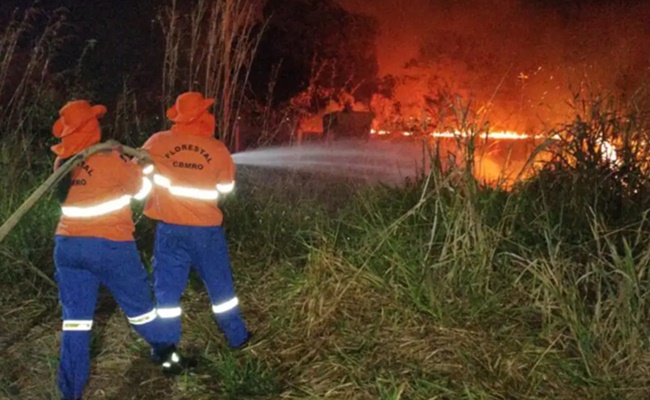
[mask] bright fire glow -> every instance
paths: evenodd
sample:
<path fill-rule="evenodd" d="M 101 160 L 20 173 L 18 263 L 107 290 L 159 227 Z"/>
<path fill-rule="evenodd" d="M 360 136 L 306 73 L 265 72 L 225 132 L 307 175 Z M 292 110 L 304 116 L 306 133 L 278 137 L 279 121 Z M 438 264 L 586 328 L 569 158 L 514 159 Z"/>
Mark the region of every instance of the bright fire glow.
<path fill-rule="evenodd" d="M 504 182 L 508 184 L 513 183 L 516 177 L 523 178 L 530 176 L 532 170 L 524 172 L 526 161 L 530 153 L 531 149 L 505 150 L 497 146 L 494 152 L 489 154 L 481 154 L 477 159 L 475 174 L 488 182 Z M 563 140 L 558 134 L 551 136 L 546 135 L 522 133 L 508 130 L 477 133 L 471 133 L 449 130 L 451 131 L 437 131 L 429 133 L 427 137 L 435 139 L 460 139 L 474 136 L 480 140 L 486 139 L 494 141 L 501 141 L 508 142 L 534 139 L 539 141 L 548 140 Z M 598 140 L 598 144 L 601 149 L 603 160 L 615 164 L 619 161 L 615 146 L 611 142 Z M 394 131 L 371 129 L 370 134 L 374 136 L 394 135 L 398 137 L 406 137 L 415 136 L 415 132 L 398 130 Z M 453 151 L 455 144 L 442 142 L 441 146 L 448 151 Z M 536 160 L 541 162 L 545 156 L 538 154 Z"/>
<path fill-rule="evenodd" d="M 542 139 L 546 138 L 542 135 L 532 135 L 510 131 L 499 131 L 495 132 L 488 132 L 487 134 L 483 133 L 479 134 L 475 134 L 476 137 L 487 137 L 492 139 L 513 140 L 523 140 L 533 138 L 538 139 Z M 430 136 L 438 138 L 445 138 L 468 137 L 472 135 L 463 132 L 455 131 L 457 132 L 434 132 L 430 133 Z"/>
<path fill-rule="evenodd" d="M 613 163 L 617 162 L 618 159 L 616 149 L 607 141 L 602 142 L 599 140 L 600 145 L 601 143 L 603 155 L 603 160 L 607 160 Z"/>
<path fill-rule="evenodd" d="M 493 132 L 475 134 L 476 137 L 486 137 L 491 139 L 512 140 L 522 140 L 534 138 L 535 139 L 546 139 L 545 135 L 532 135 L 511 131 L 497 131 Z M 444 132 L 433 132 L 428 135 L 435 138 L 463 138 L 471 136 L 471 134 L 459 131 L 446 131 Z M 390 134 L 392 132 L 385 130 L 380 130 L 370 129 L 370 135 L 379 135 L 381 136 Z M 400 133 L 404 136 L 413 136 L 413 132 L 407 131 L 403 131 Z M 550 139 L 560 139 L 556 136 Z"/>

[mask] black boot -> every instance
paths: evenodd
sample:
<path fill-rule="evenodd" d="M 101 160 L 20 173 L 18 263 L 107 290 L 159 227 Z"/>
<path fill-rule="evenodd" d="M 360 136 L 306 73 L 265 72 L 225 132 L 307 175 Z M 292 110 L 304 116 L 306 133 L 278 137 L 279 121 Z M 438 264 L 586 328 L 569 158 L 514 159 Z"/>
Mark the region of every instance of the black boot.
<path fill-rule="evenodd" d="M 178 352 L 175 345 L 172 345 L 160 351 L 156 351 L 152 349 L 151 358 L 154 363 L 161 366 L 164 374 L 171 375 L 177 375 L 188 369 L 195 368 L 197 363 L 194 359 L 181 356 Z"/>

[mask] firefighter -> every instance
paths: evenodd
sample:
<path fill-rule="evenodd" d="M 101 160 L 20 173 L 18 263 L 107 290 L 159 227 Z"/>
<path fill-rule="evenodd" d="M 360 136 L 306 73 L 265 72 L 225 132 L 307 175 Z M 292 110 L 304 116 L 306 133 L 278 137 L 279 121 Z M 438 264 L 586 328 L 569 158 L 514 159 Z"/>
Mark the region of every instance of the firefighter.
<path fill-rule="evenodd" d="M 181 360 L 172 343 L 165 341 L 153 300 L 147 272 L 143 266 L 133 237 L 134 225 L 129 205 L 132 199 L 143 199 L 153 185 L 147 174 L 153 173 L 153 166 L 142 166 L 122 157 L 114 148 L 113 150 L 92 155 L 68 174 L 58 189 L 62 215 L 56 229 L 54 253 L 55 272 L 63 314 L 58 385 L 64 399 L 80 399 L 89 375 L 89 351 L 94 312 L 100 284 L 108 288 L 124 312 L 132 327 L 151 345 L 152 349 L 165 364 L 162 370 L 175 373 L 182 369 Z M 67 159 L 100 141 L 101 132 L 98 120 L 106 113 L 106 107 L 99 105 L 92 106 L 87 100 L 68 102 L 59 112 L 60 117 L 53 126 L 53 135 L 62 141 L 51 148 L 56 155 L 55 170 Z"/>
<path fill-rule="evenodd" d="M 168 109 L 167 116 L 173 124 L 170 130 L 156 133 L 142 146 L 149 154 L 155 164 L 154 188 L 144 210 L 145 215 L 157 222 L 153 262 L 154 290 L 156 295 L 158 311 L 175 343 L 181 338 L 181 310 L 180 298 L 186 287 L 191 266 L 195 269 L 207 289 L 211 302 L 211 308 L 218 325 L 224 333 L 230 347 L 235 348 L 243 347 L 251 337 L 241 316 L 239 302 L 235 291 L 226 239 L 222 227 L 223 215 L 216 201 L 233 190 L 235 168 L 230 153 L 224 144 L 214 137 L 216 118 L 208 111 L 215 100 L 205 98 L 198 92 L 186 92 L 177 98 L 175 105 Z"/>

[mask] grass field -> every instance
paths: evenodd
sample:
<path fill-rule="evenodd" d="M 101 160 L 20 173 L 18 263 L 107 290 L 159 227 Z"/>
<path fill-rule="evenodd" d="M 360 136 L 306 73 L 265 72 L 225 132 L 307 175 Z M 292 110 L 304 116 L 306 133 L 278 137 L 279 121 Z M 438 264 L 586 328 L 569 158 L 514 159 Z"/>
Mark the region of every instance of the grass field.
<path fill-rule="evenodd" d="M 100 298 L 94 325 L 92 376 L 84 398 L 92 400 L 225 399 L 638 399 L 650 399 L 650 234 L 649 125 L 643 113 L 650 101 L 629 106 L 593 100 L 576 107 L 576 116 L 556 132 L 566 139 L 536 175 L 508 190 L 480 185 L 463 170 L 434 171 L 397 187 L 371 186 L 322 175 L 240 168 L 236 192 L 223 205 L 236 283 L 245 318 L 256 336 L 245 350 L 230 351 L 212 319 L 206 291 L 194 276 L 184 297 L 183 349 L 201 360 L 197 371 L 175 378 L 164 378 L 148 361 L 148 347 L 130 330 L 125 317 L 106 292 Z M 53 234 L 60 210 L 52 197 L 39 202 L 0 246 L 0 399 L 58 399 L 55 384 L 61 323 L 52 263 Z M 17 57 L 27 17 L 0 33 L 0 220 L 4 221 L 51 172 L 50 125 L 64 99 L 87 94 L 81 82 L 65 82 L 66 94 L 56 92 L 46 72 L 59 37 L 56 19 L 36 35 L 30 57 Z M 103 122 L 108 136 L 140 145 L 147 117 L 126 115 L 131 97 L 125 95 L 111 122 Z M 137 240 L 145 262 L 150 263 L 154 224 L 137 213 Z M 603 139 L 617 145 L 619 163 L 613 166 L 601 156 Z M 175 90 L 177 73 L 168 71 L 167 96 Z M 475 148 L 472 141 L 463 144 L 470 156 Z M 240 62 L 246 64 L 251 51 L 245 50 Z"/>
<path fill-rule="evenodd" d="M 201 359 L 197 371 L 177 378 L 164 378 L 148 363 L 146 346 L 129 328 L 126 320 L 108 294 L 101 299 L 94 329 L 92 377 L 87 392 L 87 399 L 276 399 L 281 398 L 392 399 L 650 399 L 650 353 L 648 339 L 650 242 L 645 199 L 611 187 L 611 173 L 596 162 L 594 169 L 581 171 L 583 164 L 549 165 L 534 178 L 508 192 L 481 186 L 460 171 L 449 174 L 434 172 L 400 188 L 363 186 L 331 177 L 241 168 L 237 193 L 223 204 L 234 271 L 245 317 L 256 335 L 252 344 L 242 351 L 230 351 L 211 318 L 207 294 L 195 276 L 184 298 L 184 348 Z M 52 277 L 52 234 L 58 214 L 56 202 L 51 198 L 39 204 L 0 247 L 0 347 L 5 358 L 0 366 L 0 398 L 33 399 L 54 398 L 60 321 L 55 289 L 37 271 Z M 2 207 L 4 219 L 50 171 L 44 148 L 36 149 L 29 169 L 10 161 L 17 148 L 3 145 Z M 153 223 L 141 217 L 138 224 L 138 242 L 147 263 L 151 254 Z M 648 194 L 644 183 L 636 186 Z"/>

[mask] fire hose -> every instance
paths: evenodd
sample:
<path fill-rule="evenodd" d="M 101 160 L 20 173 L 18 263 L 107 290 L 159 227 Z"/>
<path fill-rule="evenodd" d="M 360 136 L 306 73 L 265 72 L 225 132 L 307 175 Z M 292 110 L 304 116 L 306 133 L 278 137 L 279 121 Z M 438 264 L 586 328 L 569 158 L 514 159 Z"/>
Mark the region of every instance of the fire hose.
<path fill-rule="evenodd" d="M 29 210 L 53 187 L 74 168 L 87 158 L 96 153 L 116 149 L 128 156 L 141 160 L 150 160 L 148 154 L 144 151 L 125 146 L 116 141 L 109 141 L 94 145 L 73 156 L 62 165 L 39 186 L 22 204 L 3 224 L 0 228 L 0 244 Z"/>

